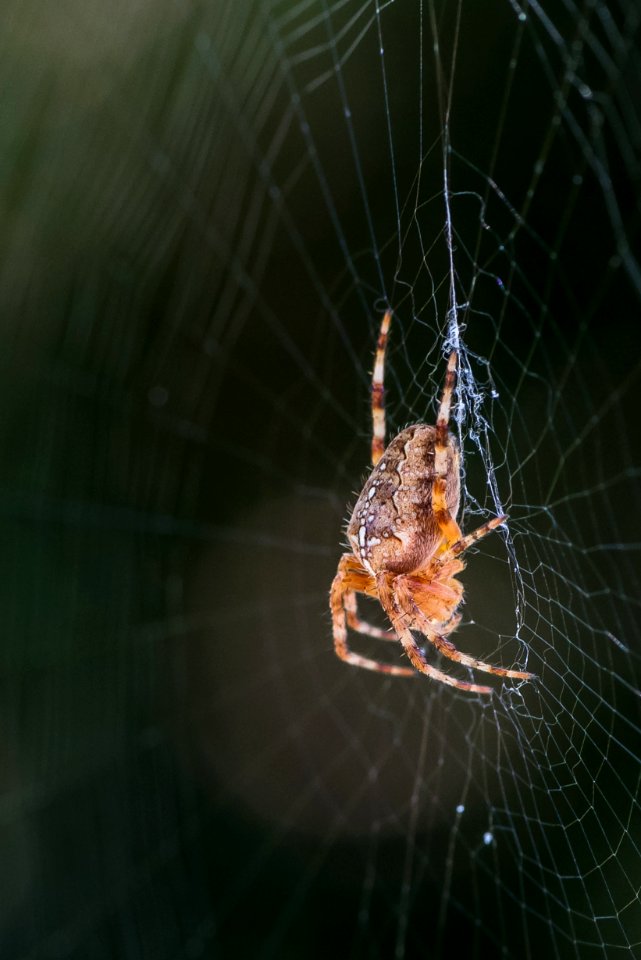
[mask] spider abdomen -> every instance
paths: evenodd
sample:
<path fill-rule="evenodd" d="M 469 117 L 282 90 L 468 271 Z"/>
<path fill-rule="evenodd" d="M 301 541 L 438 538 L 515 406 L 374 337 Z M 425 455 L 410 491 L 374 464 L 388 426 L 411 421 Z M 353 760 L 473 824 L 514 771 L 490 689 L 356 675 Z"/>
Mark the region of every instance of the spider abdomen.
<path fill-rule="evenodd" d="M 364 566 L 374 574 L 386 571 L 397 574 L 411 572 L 421 566 L 436 550 L 442 539 L 442 532 L 432 507 L 432 493 L 435 477 L 434 465 L 437 428 L 424 424 L 415 424 L 403 430 L 391 441 L 368 479 L 356 504 L 347 529 L 348 538 L 355 554 Z M 446 442 L 447 470 L 445 497 L 450 514 L 454 519 L 458 513 L 460 497 L 460 468 L 458 446 L 455 439 L 448 433 Z"/>

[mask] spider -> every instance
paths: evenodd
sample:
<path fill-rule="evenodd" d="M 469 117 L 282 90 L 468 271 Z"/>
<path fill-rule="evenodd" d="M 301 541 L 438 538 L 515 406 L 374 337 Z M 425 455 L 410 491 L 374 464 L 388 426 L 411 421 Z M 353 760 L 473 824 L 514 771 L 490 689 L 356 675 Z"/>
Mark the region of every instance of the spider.
<path fill-rule="evenodd" d="M 371 387 L 373 430 L 371 453 L 372 470 L 356 503 L 347 528 L 347 536 L 353 552 L 342 555 L 330 594 L 335 652 L 343 660 L 355 666 L 395 676 L 416 676 L 416 671 L 461 690 L 491 695 L 493 688 L 457 679 L 431 666 L 413 634 L 420 633 L 445 656 L 468 667 L 503 677 L 525 680 L 533 678 L 530 673 L 497 667 L 458 651 L 449 636 L 459 624 L 462 616 L 457 612 L 463 598 L 463 586 L 455 577 L 465 569 L 461 554 L 507 520 L 507 516 L 497 516 L 465 536 L 456 521 L 460 500 L 460 455 L 457 440 L 449 431 L 450 406 L 456 377 L 457 353 L 450 354 L 435 427 L 421 423 L 406 427 L 385 446 L 384 370 L 391 311 L 386 312 L 381 322 Z M 348 649 L 347 628 L 383 640 L 400 640 L 413 667 L 391 665 L 361 655 Z M 394 631 L 383 630 L 360 619 L 356 601 L 357 592 L 378 600 L 390 621 Z"/>

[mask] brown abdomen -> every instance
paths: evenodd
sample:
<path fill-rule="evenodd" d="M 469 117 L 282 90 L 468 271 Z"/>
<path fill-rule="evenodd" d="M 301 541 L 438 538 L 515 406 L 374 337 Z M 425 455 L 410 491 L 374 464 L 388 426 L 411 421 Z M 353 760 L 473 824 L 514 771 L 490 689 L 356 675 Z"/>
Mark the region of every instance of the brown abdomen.
<path fill-rule="evenodd" d="M 406 573 L 418 568 L 433 554 L 442 539 L 440 528 L 433 515 L 432 496 L 436 427 L 416 423 L 400 432 L 390 443 L 368 479 L 356 504 L 347 529 L 348 536 L 355 555 L 374 574 L 384 571 Z M 460 500 L 460 467 L 458 447 L 455 438 L 448 434 L 447 457 L 446 502 L 453 518 L 457 516 Z"/>

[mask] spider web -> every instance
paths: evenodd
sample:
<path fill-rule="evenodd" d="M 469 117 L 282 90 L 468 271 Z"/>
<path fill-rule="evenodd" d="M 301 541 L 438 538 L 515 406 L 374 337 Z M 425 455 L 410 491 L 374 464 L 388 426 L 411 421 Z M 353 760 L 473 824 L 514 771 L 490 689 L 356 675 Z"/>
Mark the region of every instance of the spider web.
<path fill-rule="evenodd" d="M 609 958 L 641 951 L 641 867 L 639 661 L 639 387 L 641 71 L 638 4 L 319 0 L 116 4 L 66 2 L 46 9 L 25 0 L 8 9 L 2 59 L 5 240 L 2 261 L 4 599 L 2 765 L 3 958 L 381 957 L 472 956 Z M 370 432 L 368 389 L 378 323 L 387 304 L 394 309 L 386 379 L 389 435 L 414 421 L 434 421 L 447 351 L 456 345 L 462 360 L 453 419 L 464 449 L 463 530 L 505 510 L 510 523 L 469 553 L 458 648 L 499 665 L 528 664 L 534 683 L 496 682 L 492 698 L 466 695 L 423 679 L 403 681 L 348 668 L 333 656 L 327 594 L 342 548 L 344 521 L 367 472 Z M 400 649 L 356 636 L 354 646 L 375 656 L 400 657 Z"/>

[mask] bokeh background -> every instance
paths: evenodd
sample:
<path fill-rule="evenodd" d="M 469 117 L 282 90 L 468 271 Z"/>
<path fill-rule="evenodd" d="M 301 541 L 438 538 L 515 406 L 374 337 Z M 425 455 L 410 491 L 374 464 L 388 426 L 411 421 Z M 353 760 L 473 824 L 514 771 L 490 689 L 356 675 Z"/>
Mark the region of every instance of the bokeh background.
<path fill-rule="evenodd" d="M 236 957 L 377 957 L 496 956 L 615 957 L 641 943 L 639 782 L 639 292 L 640 14 L 635 4 L 412 2 L 130 2 L 21 2 L 4 5 L 2 43 L 0 329 L 3 550 L 0 724 L 0 951 L 5 960 Z M 458 635 L 460 645 L 498 663 L 527 662 L 541 681 L 523 690 L 499 686 L 490 704 L 412 681 L 407 685 L 353 671 L 332 657 L 327 593 L 340 553 L 345 508 L 364 477 L 368 453 L 368 380 L 378 318 L 387 303 L 395 309 L 388 373 L 390 427 L 432 416 L 452 314 L 443 171 L 449 175 L 457 301 L 467 365 L 459 417 L 466 448 L 466 528 L 503 506 L 511 513 L 510 537 L 489 540 L 465 573 L 470 622 Z"/>

